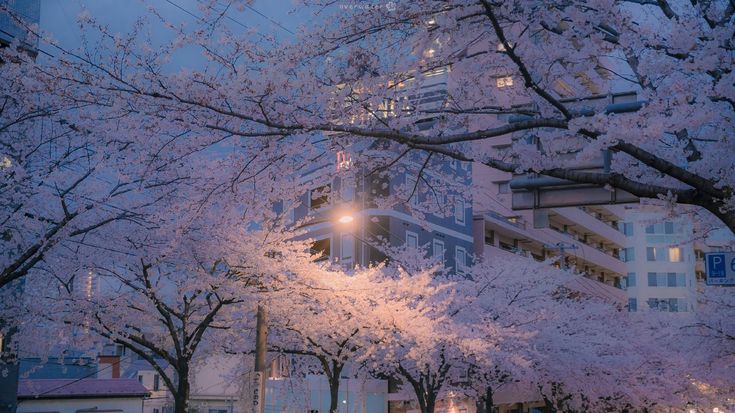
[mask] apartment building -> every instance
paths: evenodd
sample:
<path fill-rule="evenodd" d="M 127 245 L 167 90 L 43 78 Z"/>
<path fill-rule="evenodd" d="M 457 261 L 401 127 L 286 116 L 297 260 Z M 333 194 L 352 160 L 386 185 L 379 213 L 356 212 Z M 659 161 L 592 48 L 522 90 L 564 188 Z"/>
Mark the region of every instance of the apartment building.
<path fill-rule="evenodd" d="M 629 297 L 629 311 L 639 311 L 654 310 L 668 312 L 689 312 L 694 311 L 696 286 L 695 259 L 692 224 L 688 218 L 670 219 L 660 212 L 654 211 L 645 211 L 640 208 L 629 208 L 621 225 L 627 239 L 626 250 L 627 264 L 626 285 Z"/>
<path fill-rule="evenodd" d="M 294 209 L 283 208 L 292 222 L 306 221 L 307 236 L 315 240 L 314 251 L 320 251 L 324 257 L 350 265 L 364 266 L 383 261 L 387 258 L 376 245 L 380 244 L 394 247 L 424 248 L 430 257 L 440 257 L 448 271 L 461 273 L 471 264 L 473 247 L 471 184 L 474 164 L 438 158 L 425 165 L 426 155 L 419 153 L 403 155 L 396 151 L 394 155 L 399 161 L 391 164 L 390 168 L 372 163 L 368 167 L 369 159 L 358 160 L 357 154 L 380 148 L 390 154 L 394 150 L 382 142 L 352 140 L 350 145 L 334 152 L 331 161 L 316 165 L 299 179 L 311 189 L 299 198 Z M 447 97 L 449 68 L 438 68 L 423 74 L 418 89 L 406 87 L 409 81 L 399 87 L 398 98 L 385 100 L 376 111 L 389 118 L 398 105 L 406 105 L 423 110 L 441 108 Z M 430 129 L 438 120 L 430 116 L 419 116 L 414 123 L 419 130 Z M 413 214 L 412 210 L 421 210 L 421 205 L 439 206 L 429 213 Z M 432 192 L 427 182 L 445 189 L 440 195 Z M 368 119 L 358 116 L 347 121 L 353 124 L 360 124 Z M 399 201 L 388 207 L 381 201 L 390 198 Z"/>
<path fill-rule="evenodd" d="M 625 236 L 617 229 L 625 210 L 616 204 L 623 199 L 635 200 L 627 194 L 603 188 L 584 188 L 584 197 L 575 202 L 570 202 L 575 196 L 579 199 L 580 189 L 565 187 L 566 183 L 549 178 L 530 176 L 519 176 L 477 164 L 473 170 L 473 220 L 475 243 L 474 254 L 488 258 L 503 255 L 500 251 L 521 254 L 540 260 L 563 256 L 558 264 L 593 279 L 620 288 L 624 286 L 623 279 L 626 272 Z M 622 91 L 603 95 L 596 95 L 567 102 L 578 110 L 601 111 L 623 111 L 638 102 L 635 91 Z M 475 148 L 500 159 L 505 159 L 511 146 L 521 144 L 540 145 L 532 139 L 522 134 L 494 138 L 491 142 L 482 142 Z M 610 159 L 603 153 L 582 165 L 575 159 L 576 153 L 565 155 L 581 169 L 602 168 Z M 522 116 L 497 115 L 493 121 L 500 125 L 527 119 Z M 541 183 L 554 189 L 544 191 L 542 186 L 534 186 Z M 501 88 L 513 87 L 510 81 Z"/>

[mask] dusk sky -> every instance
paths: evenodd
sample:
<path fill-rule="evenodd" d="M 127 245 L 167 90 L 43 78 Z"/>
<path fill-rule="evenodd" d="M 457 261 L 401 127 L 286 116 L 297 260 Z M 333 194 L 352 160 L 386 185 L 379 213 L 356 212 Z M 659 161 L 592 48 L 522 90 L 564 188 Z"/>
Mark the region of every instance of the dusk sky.
<path fill-rule="evenodd" d="M 175 23 L 192 24 L 196 20 L 191 14 L 201 16 L 200 8 L 204 2 L 197 0 L 92 0 L 44 0 L 41 4 L 41 28 L 52 35 L 65 47 L 78 47 L 81 41 L 80 30 L 76 19 L 85 8 L 91 16 L 109 25 L 115 32 L 127 32 L 136 19 L 142 16 L 150 17 L 146 11 L 151 7 L 157 9 L 163 15 Z M 250 8 L 245 7 L 243 11 L 233 8 L 228 10 L 225 24 L 234 31 L 256 28 L 260 33 L 273 35 L 284 40 L 295 36 L 289 32 L 297 33 L 300 25 L 308 22 L 310 13 L 305 11 L 302 13 L 294 12 L 297 6 L 293 1 L 285 0 L 276 1 L 255 1 Z M 151 24 L 150 29 L 154 35 L 164 36 L 166 32 L 165 28 Z M 186 65 L 185 61 L 189 59 L 197 59 L 199 52 L 192 52 L 191 56 L 180 57 L 179 63 Z"/>

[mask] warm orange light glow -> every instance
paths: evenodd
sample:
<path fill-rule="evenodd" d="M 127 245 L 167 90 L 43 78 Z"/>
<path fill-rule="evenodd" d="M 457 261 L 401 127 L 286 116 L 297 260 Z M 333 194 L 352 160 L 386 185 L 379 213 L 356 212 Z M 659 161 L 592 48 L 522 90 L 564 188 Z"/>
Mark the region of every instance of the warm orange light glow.
<path fill-rule="evenodd" d="M 349 215 L 345 215 L 341 217 L 338 220 L 339 223 L 346 224 L 350 223 L 354 220 L 353 216 Z"/>

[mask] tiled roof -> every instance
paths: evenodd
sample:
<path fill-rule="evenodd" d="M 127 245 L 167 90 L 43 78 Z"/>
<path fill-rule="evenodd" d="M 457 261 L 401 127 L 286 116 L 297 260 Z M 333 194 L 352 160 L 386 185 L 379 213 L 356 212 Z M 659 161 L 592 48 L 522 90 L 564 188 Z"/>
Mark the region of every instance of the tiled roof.
<path fill-rule="evenodd" d="M 147 389 L 135 379 L 93 379 L 88 379 L 23 379 L 19 380 L 18 393 L 18 399 L 53 398 L 98 398 L 121 397 L 142 397 L 148 394 Z"/>

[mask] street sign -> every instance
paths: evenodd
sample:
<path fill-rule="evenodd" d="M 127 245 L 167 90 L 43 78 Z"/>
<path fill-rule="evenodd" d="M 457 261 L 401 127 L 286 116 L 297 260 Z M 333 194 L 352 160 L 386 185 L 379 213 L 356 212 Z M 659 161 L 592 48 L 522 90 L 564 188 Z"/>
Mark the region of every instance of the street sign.
<path fill-rule="evenodd" d="M 735 252 L 717 252 L 713 253 L 705 253 L 705 261 L 706 283 L 708 285 L 735 286 Z"/>

